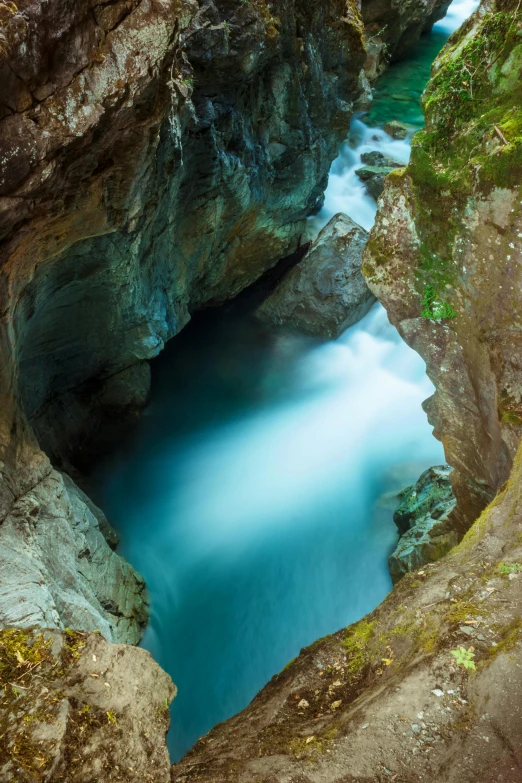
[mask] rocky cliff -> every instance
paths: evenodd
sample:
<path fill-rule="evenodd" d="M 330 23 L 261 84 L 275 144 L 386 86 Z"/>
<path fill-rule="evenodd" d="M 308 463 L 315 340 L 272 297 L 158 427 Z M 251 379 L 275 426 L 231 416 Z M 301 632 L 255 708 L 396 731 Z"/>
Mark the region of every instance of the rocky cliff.
<path fill-rule="evenodd" d="M 438 437 L 443 441 L 448 463 L 453 466 L 452 481 L 457 501 L 455 524 L 464 531 L 508 478 L 515 451 L 522 434 L 521 332 L 522 237 L 521 182 L 522 14 L 516 2 L 486 2 L 452 39 L 434 66 L 434 76 L 424 96 L 426 129 L 414 136 L 410 166 L 388 177 L 377 220 L 366 250 L 363 268 L 371 289 L 384 304 L 391 319 L 407 342 L 424 358 L 436 391 L 425 407 Z"/>

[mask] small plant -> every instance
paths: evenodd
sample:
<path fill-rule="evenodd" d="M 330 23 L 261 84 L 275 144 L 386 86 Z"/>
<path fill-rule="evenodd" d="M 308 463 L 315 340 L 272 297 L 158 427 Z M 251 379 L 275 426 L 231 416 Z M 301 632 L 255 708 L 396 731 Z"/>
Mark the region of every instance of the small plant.
<path fill-rule="evenodd" d="M 107 720 L 109 724 L 115 724 L 117 723 L 117 719 L 115 714 L 113 710 L 109 710 L 106 714 L 107 716 Z"/>
<path fill-rule="evenodd" d="M 499 567 L 500 573 L 510 575 L 508 574 L 513 574 L 522 573 L 522 564 L 518 563 L 501 563 Z"/>
<path fill-rule="evenodd" d="M 456 312 L 450 304 L 442 300 L 437 292 L 431 285 L 427 285 L 423 296 L 422 303 L 421 317 L 432 320 L 450 319 L 456 317 Z"/>
<path fill-rule="evenodd" d="M 476 666 L 474 660 L 475 654 L 472 647 L 467 650 L 462 646 L 457 649 L 450 652 L 455 657 L 457 665 L 462 666 L 466 669 L 470 669 L 475 670 Z"/>

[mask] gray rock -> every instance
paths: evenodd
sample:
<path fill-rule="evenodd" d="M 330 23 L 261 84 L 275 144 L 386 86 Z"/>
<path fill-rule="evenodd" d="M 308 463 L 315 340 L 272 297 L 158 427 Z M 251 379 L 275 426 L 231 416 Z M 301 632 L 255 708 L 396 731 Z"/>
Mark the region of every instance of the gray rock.
<path fill-rule="evenodd" d="M 374 199 L 378 200 L 384 189 L 384 183 L 385 177 L 393 171 L 397 166 L 392 167 L 386 166 L 372 166 L 368 165 L 356 170 L 357 175 L 365 184 L 367 190 Z"/>
<path fill-rule="evenodd" d="M 394 515 L 394 520 L 401 534 L 397 547 L 389 559 L 389 569 L 395 585 L 405 574 L 429 562 L 434 562 L 451 550 L 459 542 L 459 533 L 452 527 L 451 515 L 456 503 L 450 481 L 451 468 L 447 466 L 437 466 L 429 469 L 422 474 L 417 483 L 403 492 L 401 502 Z"/>
<path fill-rule="evenodd" d="M 23 628 L 38 626 L 57 629 L 71 628 L 100 631 L 105 638 L 111 641 L 137 643 L 148 618 L 145 585 L 140 575 L 122 558 L 113 551 L 118 539 L 102 513 L 69 478 L 49 468 L 46 476 L 16 501 L 0 527 L 0 626 L 17 626 Z"/>
<path fill-rule="evenodd" d="M 366 285 L 361 273 L 362 254 L 367 238 L 367 232 L 344 214 L 340 213 L 327 224 L 303 259 L 282 281 L 275 290 L 263 303 L 256 313 L 261 320 L 276 324 L 289 324 L 302 331 L 323 337 L 336 338 L 349 326 L 357 322 L 369 309 L 375 300 Z"/>
<path fill-rule="evenodd" d="M 403 140 L 407 138 L 416 130 L 415 126 L 410 125 L 396 120 L 391 121 L 384 125 L 384 131 L 393 138 L 399 140 Z"/>
<path fill-rule="evenodd" d="M 387 167 L 393 169 L 400 168 L 406 165 L 378 151 L 373 151 L 361 154 L 361 161 L 367 166 Z"/>

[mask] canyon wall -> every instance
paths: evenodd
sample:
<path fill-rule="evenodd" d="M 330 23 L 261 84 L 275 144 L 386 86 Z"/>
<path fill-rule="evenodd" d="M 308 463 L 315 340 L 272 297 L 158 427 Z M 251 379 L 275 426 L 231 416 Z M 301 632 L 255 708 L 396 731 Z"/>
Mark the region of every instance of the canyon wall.
<path fill-rule="evenodd" d="M 298 246 L 307 216 L 320 206 L 329 168 L 355 108 L 368 98 L 368 56 L 360 4 L 344 0 L 248 0 L 120 0 L 110 3 L 82 0 L 71 7 L 63 0 L 0 5 L 0 301 L 0 460 L 0 513 L 4 555 L 0 565 L 3 623 L 99 628 L 111 639 L 129 641 L 138 638 L 147 604 L 139 577 L 110 551 L 114 543 L 101 513 L 49 464 L 69 470 L 88 467 L 93 449 L 114 438 L 118 425 L 146 402 L 150 379 L 148 361 L 186 324 L 192 309 L 231 297 Z M 446 10 L 442 0 L 414 0 L 403 13 L 391 2 L 367 5 L 373 48 L 383 27 L 401 41 L 415 12 L 417 34 Z M 101 579 L 97 561 L 109 559 L 128 591 L 119 590 L 112 579 Z M 70 552 L 62 579 L 52 536 Z M 23 575 L 24 602 L 17 601 L 17 568 Z M 376 58 L 386 57 L 380 41 Z"/>
<path fill-rule="evenodd" d="M 426 405 L 429 418 L 443 443 L 448 463 L 453 466 L 452 481 L 457 499 L 455 524 L 463 532 L 507 479 L 522 432 L 522 308 L 520 297 L 522 282 L 521 134 L 522 64 L 522 16 L 516 2 L 485 1 L 476 14 L 452 38 L 434 66 L 434 76 L 424 95 L 425 129 L 414 136 L 410 166 L 389 176 L 366 251 L 363 269 L 371 289 L 382 302 L 405 340 L 424 358 L 436 391 Z"/>

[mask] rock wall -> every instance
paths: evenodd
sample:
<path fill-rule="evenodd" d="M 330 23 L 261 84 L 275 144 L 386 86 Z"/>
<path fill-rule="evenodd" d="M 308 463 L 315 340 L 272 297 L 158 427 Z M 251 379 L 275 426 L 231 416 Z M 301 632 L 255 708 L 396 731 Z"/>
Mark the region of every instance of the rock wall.
<path fill-rule="evenodd" d="M 365 254 L 363 269 L 371 289 L 382 302 L 405 340 L 423 357 L 437 392 L 425 405 L 430 420 L 443 443 L 448 463 L 453 466 L 452 481 L 457 501 L 454 523 L 461 532 L 467 528 L 507 479 L 522 432 L 522 307 L 519 294 L 522 283 L 522 205 L 521 192 L 522 150 L 522 45 L 520 41 L 522 15 L 517 3 L 485 0 L 476 14 L 452 38 L 434 66 L 434 76 L 424 96 L 426 129 L 414 136 L 410 166 L 389 176 L 378 214 Z"/>

